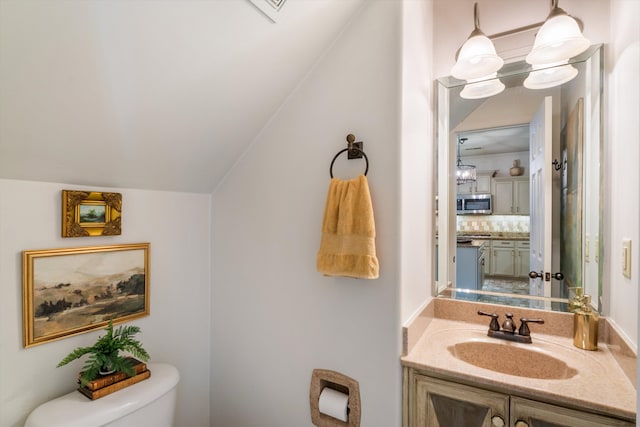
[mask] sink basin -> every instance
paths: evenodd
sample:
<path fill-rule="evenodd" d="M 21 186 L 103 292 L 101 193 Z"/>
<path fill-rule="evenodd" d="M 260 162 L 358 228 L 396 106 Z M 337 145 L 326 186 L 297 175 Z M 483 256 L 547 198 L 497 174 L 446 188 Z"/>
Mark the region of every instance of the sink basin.
<path fill-rule="evenodd" d="M 528 348 L 508 343 L 480 341 L 466 341 L 449 346 L 448 350 L 453 356 L 469 364 L 496 372 L 522 377 L 551 380 L 556 379 L 568 379 L 574 377 L 578 372 L 563 361 L 535 348 Z"/>

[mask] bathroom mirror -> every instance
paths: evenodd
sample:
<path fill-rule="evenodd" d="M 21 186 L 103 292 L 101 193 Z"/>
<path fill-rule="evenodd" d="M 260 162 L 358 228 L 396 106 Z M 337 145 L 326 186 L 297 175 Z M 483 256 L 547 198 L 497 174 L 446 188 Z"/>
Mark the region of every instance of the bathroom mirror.
<path fill-rule="evenodd" d="M 602 102 L 603 70 L 602 45 L 596 45 L 563 65 L 536 71 L 544 81 L 564 72 L 575 76 L 563 83 L 549 88 L 537 88 L 530 65 L 523 61 L 505 64 L 496 77 L 506 86 L 502 92 L 486 98 L 470 99 L 464 82 L 448 76 L 437 80 L 437 152 L 435 156 L 437 169 L 435 231 L 435 265 L 434 296 L 552 310 L 567 311 L 569 298 L 577 291 L 592 295 L 594 308 L 600 310 L 602 306 L 602 176 Z M 460 210 L 462 201 L 491 194 L 491 213 L 486 212 L 486 204 L 477 210 Z M 458 185 L 455 170 L 460 164 L 476 166 L 476 181 Z"/>

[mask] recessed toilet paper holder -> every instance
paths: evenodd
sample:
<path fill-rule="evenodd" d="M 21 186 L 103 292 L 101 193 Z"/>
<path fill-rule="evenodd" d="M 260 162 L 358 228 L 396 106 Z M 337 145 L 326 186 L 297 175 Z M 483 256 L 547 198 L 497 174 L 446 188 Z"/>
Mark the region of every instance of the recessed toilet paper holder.
<path fill-rule="evenodd" d="M 316 426 L 321 427 L 359 427 L 361 416 L 361 405 L 360 400 L 359 385 L 357 381 L 345 375 L 335 371 L 323 369 L 314 369 L 312 375 L 310 389 L 310 403 L 312 423 Z M 329 388 L 348 395 L 348 417 L 346 422 L 340 420 L 320 412 L 319 405 L 320 394 L 324 388 Z"/>

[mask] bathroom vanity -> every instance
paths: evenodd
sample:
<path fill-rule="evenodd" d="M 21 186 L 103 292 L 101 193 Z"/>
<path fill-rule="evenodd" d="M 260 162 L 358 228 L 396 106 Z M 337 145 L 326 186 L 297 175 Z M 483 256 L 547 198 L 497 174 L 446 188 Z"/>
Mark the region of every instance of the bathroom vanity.
<path fill-rule="evenodd" d="M 606 343 L 601 342 L 597 351 L 586 351 L 574 347 L 570 333 L 572 325 L 572 314 L 513 308 L 514 319 L 519 326 L 521 317 L 533 318 L 539 316 L 546 319 L 544 325 L 531 325 L 531 344 L 501 340 L 487 336 L 488 319 L 475 313 L 479 309 L 499 312 L 501 323 L 505 317 L 501 307 L 457 301 L 453 307 L 449 299 L 446 308 L 429 307 L 432 314 L 415 322 L 424 326 L 419 332 L 412 331 L 416 339 L 402 358 L 404 379 L 403 392 L 404 427 L 467 426 L 510 426 L 514 427 L 543 426 L 591 427 L 612 426 L 635 426 L 636 390 L 627 373 L 621 367 Z M 431 303 L 435 306 L 446 301 L 437 299 Z"/>
<path fill-rule="evenodd" d="M 409 421 L 404 426 L 431 426 L 444 427 L 460 425 L 473 426 L 501 427 L 505 426 L 524 427 L 541 425 L 587 427 L 621 426 L 632 427 L 635 423 L 615 418 L 589 413 L 585 411 L 523 398 L 513 394 L 497 392 L 490 389 L 461 384 L 450 380 L 433 377 L 427 372 L 415 369 L 405 368 L 405 376 L 409 393 L 408 408 Z M 459 420 L 465 420 L 462 425 Z"/>
<path fill-rule="evenodd" d="M 448 76 L 437 79 L 437 171 L 436 250 L 433 301 L 403 329 L 403 422 L 405 426 L 484 426 L 536 427 L 633 426 L 636 419 L 636 379 L 637 353 L 604 317 L 599 320 L 600 341 L 596 352 L 573 347 L 573 314 L 549 311 L 565 309 L 575 287 L 594 297 L 593 310 L 603 312 L 603 281 L 604 231 L 602 218 L 607 209 L 601 196 L 602 178 L 608 174 L 601 159 L 603 111 L 603 46 L 595 45 L 570 60 L 573 78 L 532 91 L 526 81 L 539 74 L 525 61 L 513 61 L 501 68 L 497 79 L 489 75 L 483 83 L 503 85 L 488 101 L 477 101 L 468 93 L 480 83 Z M 504 132 L 527 125 L 528 159 L 527 171 L 512 174 L 505 166 L 480 158 L 477 150 L 473 164 L 496 170 L 491 187 L 493 215 L 529 216 L 527 242 L 510 239 L 491 239 L 486 255 L 485 273 L 500 278 L 523 278 L 529 283 L 527 297 L 512 289 L 494 293 L 506 307 L 444 298 L 478 300 L 489 292 L 469 285 L 457 268 L 461 257 L 456 231 L 502 229 L 500 224 L 481 224 L 481 219 L 459 229 L 460 209 L 453 209 L 460 161 L 456 162 L 453 142 L 487 138 L 487 131 Z M 498 340 L 488 332 L 489 323 L 477 311 L 499 314 L 501 327 L 492 323 L 491 332 L 515 333 L 502 324 L 508 311 L 519 327 L 521 318 L 545 320 L 531 328 L 531 343 Z M 564 70 L 565 62 L 557 68 L 549 66 L 544 73 Z M 466 148 L 480 150 L 481 143 Z M 464 263 L 476 267 L 471 260 Z"/>

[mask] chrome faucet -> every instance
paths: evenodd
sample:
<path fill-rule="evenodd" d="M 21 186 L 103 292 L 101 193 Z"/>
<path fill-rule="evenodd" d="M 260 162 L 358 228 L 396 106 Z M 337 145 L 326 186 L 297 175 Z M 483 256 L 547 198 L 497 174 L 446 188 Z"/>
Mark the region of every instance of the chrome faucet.
<path fill-rule="evenodd" d="M 499 315 L 495 313 L 489 313 L 482 311 L 478 311 L 476 314 L 491 317 L 489 328 L 487 335 L 490 337 L 523 343 L 532 343 L 528 323 L 533 323 L 544 324 L 544 319 L 533 319 L 521 318 L 520 320 L 521 324 L 516 333 L 516 325 L 513 319 L 513 314 L 509 313 L 504 314 L 506 318 L 500 327 L 498 320 Z"/>

